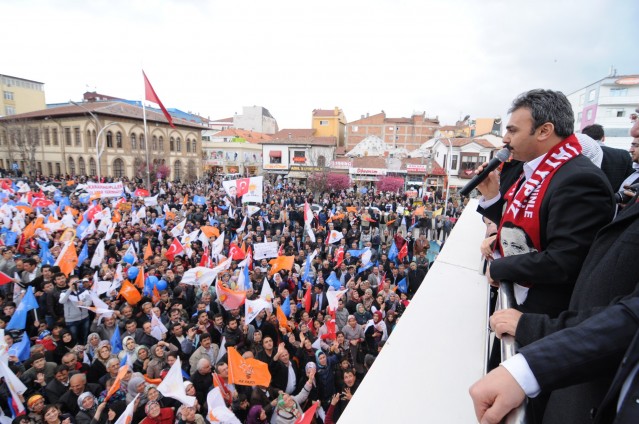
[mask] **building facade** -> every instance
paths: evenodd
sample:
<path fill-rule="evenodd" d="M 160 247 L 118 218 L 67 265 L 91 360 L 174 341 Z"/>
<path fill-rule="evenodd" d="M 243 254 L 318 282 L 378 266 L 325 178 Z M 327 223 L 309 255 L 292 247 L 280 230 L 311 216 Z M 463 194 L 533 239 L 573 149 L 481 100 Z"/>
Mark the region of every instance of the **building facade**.
<path fill-rule="evenodd" d="M 314 109 L 312 115 L 312 127 L 315 131 L 315 136 L 322 137 L 335 137 L 337 140 L 337 147 L 345 147 L 345 141 L 344 136 L 346 124 L 346 118 L 343 112 L 340 108 L 336 107 L 331 110 Z"/>
<path fill-rule="evenodd" d="M 3 94 L 0 98 L 0 116 L 8 116 L 46 109 L 44 83 L 6 75 L 0 75 L 0 90 Z"/>
<path fill-rule="evenodd" d="M 111 101 L 73 104 L 0 118 L 0 168 L 7 170 L 18 168 L 25 174 L 97 176 L 145 178 L 146 148 L 154 177 L 172 180 L 192 180 L 201 176 L 202 143 L 201 138 L 202 126 L 177 118 L 173 120 L 175 128 L 170 127 L 162 114 L 147 110 L 148 145 L 146 138 L 141 107 L 122 102 Z M 101 152 L 98 164 L 97 147 L 98 142 Z"/>
<path fill-rule="evenodd" d="M 234 129 L 232 128 L 210 134 L 206 134 L 211 131 L 203 132 L 202 148 L 204 169 L 218 174 L 234 174 L 238 173 L 247 176 L 254 176 L 260 174 L 262 169 L 262 147 L 259 143 L 263 141 L 268 141 L 272 139 L 272 136 L 266 134 L 249 131 Z"/>
<path fill-rule="evenodd" d="M 233 118 L 233 127 L 237 129 L 250 130 L 261 133 L 270 134 L 274 134 L 278 132 L 278 126 L 276 120 L 266 108 L 259 106 L 244 106 L 242 115 L 235 114 Z"/>
<path fill-rule="evenodd" d="M 618 76 L 613 74 L 571 93 L 567 96 L 572 106 L 575 117 L 575 131 L 580 131 L 585 127 L 595 123 L 603 126 L 606 138 L 606 145 L 624 149 L 628 149 L 632 138 L 629 134 L 635 109 L 639 106 L 639 75 L 630 75 Z"/>
<path fill-rule="evenodd" d="M 409 118 L 387 118 L 385 112 L 369 116 L 363 116 L 358 120 L 350 122 L 346 125 L 345 136 L 346 151 L 350 150 L 365 138 L 371 135 L 375 135 L 381 139 L 386 143 L 397 148 L 404 148 L 410 151 L 416 148 L 434 136 L 435 132 L 440 126 L 438 118 L 427 118 L 424 113 L 418 114 L 414 114 Z"/>

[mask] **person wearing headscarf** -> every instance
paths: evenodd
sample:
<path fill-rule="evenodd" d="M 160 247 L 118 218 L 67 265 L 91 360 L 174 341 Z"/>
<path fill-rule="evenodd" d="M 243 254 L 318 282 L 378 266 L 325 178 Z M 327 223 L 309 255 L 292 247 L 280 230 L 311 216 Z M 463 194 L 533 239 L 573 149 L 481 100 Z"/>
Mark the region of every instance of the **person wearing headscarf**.
<path fill-rule="evenodd" d="M 365 309 L 364 305 L 362 303 L 358 303 L 356 309 L 354 316 L 358 324 L 363 325 L 365 325 L 372 317 L 371 313 Z"/>
<path fill-rule="evenodd" d="M 152 346 L 150 350 L 151 356 L 151 360 L 148 365 L 147 370 L 147 376 L 152 379 L 160 378 L 162 370 L 166 367 L 166 355 L 167 351 L 174 352 L 178 351 L 177 347 L 169 343 L 163 341 L 159 341 L 156 345 Z"/>
<path fill-rule="evenodd" d="M 294 424 L 304 412 L 302 405 L 307 399 L 311 389 L 311 382 L 315 377 L 315 371 L 313 368 L 310 372 L 309 379 L 298 394 L 294 396 L 285 393 L 281 393 L 278 398 L 275 406 L 271 423 L 278 424 Z"/>
<path fill-rule="evenodd" d="M 137 358 L 136 354 L 137 350 L 137 345 L 134 338 L 130 336 L 123 337 L 122 344 L 123 348 L 118 354 L 118 359 L 121 361 L 127 355 L 127 365 L 131 367 Z"/>
<path fill-rule="evenodd" d="M 98 405 L 97 400 L 91 392 L 83 392 L 78 398 L 78 402 L 79 412 L 75 415 L 76 424 L 109 424 L 114 422 L 116 417 L 116 412 L 105 403 Z"/>
<path fill-rule="evenodd" d="M 54 354 L 57 363 L 62 363 L 62 357 L 66 354 L 71 352 L 75 352 L 74 349 L 77 343 L 71 332 L 68 330 L 63 330 L 60 335 L 60 339 L 57 344 Z"/>
<path fill-rule="evenodd" d="M 144 408 L 144 412 L 146 416 L 139 424 L 174 424 L 175 418 L 174 412 L 172 408 L 162 408 L 159 402 L 155 401 L 147 402 Z"/>
<path fill-rule="evenodd" d="M 177 418 L 177 424 L 207 424 L 202 416 L 203 415 L 198 414 L 195 407 L 191 407 L 183 405 L 178 409 Z"/>
<path fill-rule="evenodd" d="M 315 354 L 316 358 L 317 375 L 313 371 L 312 373 L 315 378 L 315 382 L 317 386 L 319 398 L 322 404 L 322 407 L 326 410 L 331 399 L 336 390 L 335 385 L 335 376 L 334 369 L 339 360 L 338 356 L 331 353 L 327 356 L 322 350 L 318 349 Z"/>
<path fill-rule="evenodd" d="M 45 398 L 39 394 L 35 394 L 30 396 L 27 400 L 26 405 L 29 411 L 28 416 L 32 423 L 39 424 L 43 424 L 43 412 L 45 405 Z"/>
<path fill-rule="evenodd" d="M 132 365 L 132 368 L 134 372 L 145 374 L 149 363 L 151 359 L 149 349 L 146 345 L 138 345 L 135 350 L 135 360 Z"/>
<path fill-rule="evenodd" d="M 261 405 L 255 405 L 250 408 L 246 422 L 246 424 L 264 424 L 268 423 L 266 411 L 264 409 Z"/>
<path fill-rule="evenodd" d="M 94 332 L 94 333 L 89 334 L 85 351 L 88 358 L 91 363 L 97 354 L 98 346 L 101 340 L 99 334 Z"/>
<path fill-rule="evenodd" d="M 140 394 L 144 395 L 147 383 L 143 375 L 137 372 L 132 375 L 127 386 L 127 403 L 132 402 L 136 395 Z"/>
<path fill-rule="evenodd" d="M 118 358 L 112 354 L 112 348 L 110 342 L 107 340 L 103 340 L 99 342 L 97 352 L 91 365 L 87 376 L 90 381 L 99 381 L 99 379 L 107 373 L 107 362 L 112 358 Z"/>

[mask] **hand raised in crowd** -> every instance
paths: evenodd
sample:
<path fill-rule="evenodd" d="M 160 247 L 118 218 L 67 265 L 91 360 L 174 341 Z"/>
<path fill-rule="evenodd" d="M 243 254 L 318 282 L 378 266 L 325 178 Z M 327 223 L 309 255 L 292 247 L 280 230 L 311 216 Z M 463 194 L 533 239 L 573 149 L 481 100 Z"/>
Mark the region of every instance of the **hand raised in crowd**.
<path fill-rule="evenodd" d="M 338 404 L 340 400 L 340 393 L 335 393 L 332 398 L 330 403 L 334 406 Z"/>

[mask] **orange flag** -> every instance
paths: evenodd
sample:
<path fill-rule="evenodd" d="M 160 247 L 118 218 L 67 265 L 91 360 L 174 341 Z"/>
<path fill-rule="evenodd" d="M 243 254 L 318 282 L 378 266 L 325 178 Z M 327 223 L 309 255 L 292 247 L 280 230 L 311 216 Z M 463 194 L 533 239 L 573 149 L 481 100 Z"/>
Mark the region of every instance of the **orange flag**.
<path fill-rule="evenodd" d="M 153 251 L 151 247 L 150 240 L 150 238 L 147 243 L 147 245 L 144 252 L 144 258 L 145 260 L 148 259 L 153 256 Z"/>
<path fill-rule="evenodd" d="M 153 291 L 152 300 L 153 304 L 155 304 L 160 301 L 160 295 L 158 290 L 156 286 L 153 287 Z"/>
<path fill-rule="evenodd" d="M 253 358 L 244 359 L 234 347 L 228 347 L 227 351 L 228 355 L 229 379 L 229 384 L 243 385 L 248 386 L 260 386 L 269 387 L 271 380 L 271 376 L 267 364 L 263 362 Z"/>
<path fill-rule="evenodd" d="M 135 284 L 138 288 L 143 289 L 144 289 L 144 269 L 141 265 L 139 268 L 138 266 L 139 271 L 135 281 Z"/>
<path fill-rule="evenodd" d="M 218 279 L 215 286 L 217 295 L 224 308 L 227 310 L 238 308 L 243 305 L 246 299 L 246 291 L 235 291 L 223 286 L 220 279 Z"/>
<path fill-rule="evenodd" d="M 277 306 L 276 311 L 276 315 L 279 325 L 280 328 L 290 329 L 286 315 L 285 315 L 280 306 Z"/>
<path fill-rule="evenodd" d="M 278 272 L 284 269 L 291 270 L 293 266 L 294 262 L 294 256 L 280 256 L 268 262 L 272 267 L 270 271 L 269 270 L 269 275 L 273 275 Z"/>
<path fill-rule="evenodd" d="M 34 222 L 31 222 L 24 228 L 22 233 L 25 239 L 26 240 L 32 237 L 35 233 L 36 228 L 35 227 Z"/>
<path fill-rule="evenodd" d="M 109 400 L 112 395 L 120 388 L 122 378 L 125 376 L 129 368 L 127 364 L 122 365 L 119 370 L 115 380 L 105 397 L 105 401 Z"/>
<path fill-rule="evenodd" d="M 122 284 L 119 294 L 131 305 L 136 305 L 140 301 L 142 297 L 139 291 L 126 279 Z"/>
<path fill-rule="evenodd" d="M 68 277 L 74 270 L 78 263 L 78 258 L 76 249 L 74 243 L 68 243 L 60 254 L 60 256 L 57 261 L 56 264 L 60 267 L 60 271 Z"/>
<path fill-rule="evenodd" d="M 176 218 L 176 214 L 170 211 L 168 211 L 164 214 L 166 215 L 166 219 L 171 220 Z"/>
<path fill-rule="evenodd" d="M 217 237 L 221 236 L 218 228 L 211 226 L 203 226 L 199 228 L 204 234 L 207 238 L 209 238 L 213 236 Z"/>
<path fill-rule="evenodd" d="M 357 209 L 358 208 L 350 206 L 352 207 L 348 207 L 347 206 L 346 211 L 349 212 L 357 213 Z"/>
<path fill-rule="evenodd" d="M 423 216 L 425 208 L 422 206 L 417 208 L 413 211 L 413 215 L 418 216 Z"/>
<path fill-rule="evenodd" d="M 112 216 L 112 222 L 115 223 L 119 223 L 121 220 L 121 215 L 119 211 L 118 210 L 114 210 Z"/>

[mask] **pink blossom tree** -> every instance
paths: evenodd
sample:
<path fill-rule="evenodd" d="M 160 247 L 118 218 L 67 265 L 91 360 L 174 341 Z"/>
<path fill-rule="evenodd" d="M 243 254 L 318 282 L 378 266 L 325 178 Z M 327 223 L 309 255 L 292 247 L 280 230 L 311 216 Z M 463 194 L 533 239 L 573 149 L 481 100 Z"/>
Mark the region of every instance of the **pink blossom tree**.
<path fill-rule="evenodd" d="M 399 177 L 385 176 L 380 178 L 376 183 L 376 187 L 378 191 L 393 192 L 398 193 L 404 186 L 404 179 Z"/>

